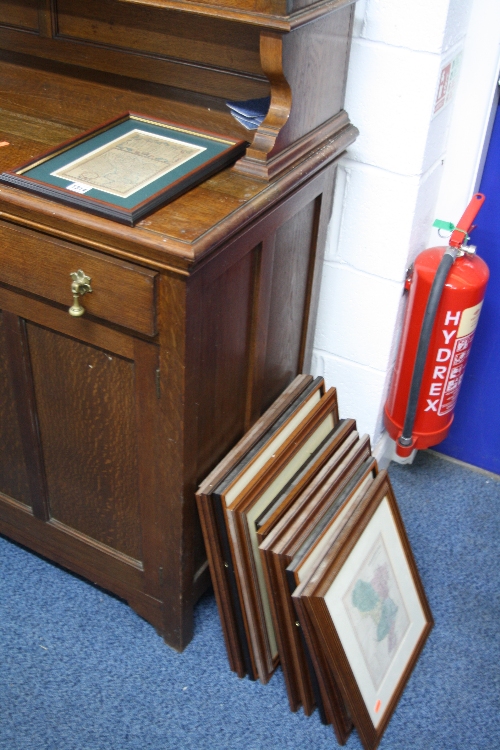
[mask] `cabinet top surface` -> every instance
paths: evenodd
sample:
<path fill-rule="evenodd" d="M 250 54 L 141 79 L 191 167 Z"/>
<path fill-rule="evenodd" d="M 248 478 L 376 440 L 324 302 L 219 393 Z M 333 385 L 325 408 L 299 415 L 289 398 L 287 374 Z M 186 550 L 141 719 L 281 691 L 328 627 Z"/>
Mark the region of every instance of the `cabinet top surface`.
<path fill-rule="evenodd" d="M 143 219 L 132 228 L 30 194 L 15 188 L 0 185 L 0 218 L 113 252 L 115 249 L 157 264 L 169 266 L 187 272 L 192 265 L 275 203 L 279 198 L 322 166 L 327 156 L 323 148 L 323 154 L 307 166 L 303 164 L 274 180 L 266 182 L 234 172 L 231 168 L 224 170 Z M 93 83 L 90 102 L 88 82 L 68 78 L 59 73 L 30 69 L 19 75 L 19 65 L 0 61 L 3 95 L 0 107 L 0 141 L 9 144 L 0 148 L 0 171 L 15 168 L 86 130 L 127 109 L 127 92 L 117 92 L 104 83 Z M 176 103 L 172 103 L 172 111 L 165 113 L 173 120 L 181 121 L 183 112 L 176 113 Z M 154 107 L 155 102 L 144 101 L 144 107 Z M 78 101 L 87 102 L 87 107 L 78 107 Z"/>
<path fill-rule="evenodd" d="M 279 31 L 290 31 L 323 15 L 355 2 L 357 0 L 119 0 L 123 3 L 175 10 L 207 16 L 215 16 L 248 24 Z"/>
<path fill-rule="evenodd" d="M 73 209 L 15 188 L 0 185 L 0 217 L 21 220 L 29 217 L 31 223 L 62 229 L 71 226 L 73 233 L 84 238 L 89 231 L 99 234 L 103 243 L 115 244 L 124 241 L 143 247 L 146 258 L 150 249 L 162 250 L 161 255 L 170 255 L 182 262 L 195 260 L 198 253 L 196 246 L 206 234 L 230 218 L 232 214 L 251 204 L 252 200 L 271 187 L 268 183 L 237 174 L 230 169 L 226 169 L 144 218 L 133 228 L 100 218 L 81 210 Z M 0 108 L 0 142 L 9 144 L 0 147 L 0 171 L 13 169 L 80 132 L 80 128 Z"/>

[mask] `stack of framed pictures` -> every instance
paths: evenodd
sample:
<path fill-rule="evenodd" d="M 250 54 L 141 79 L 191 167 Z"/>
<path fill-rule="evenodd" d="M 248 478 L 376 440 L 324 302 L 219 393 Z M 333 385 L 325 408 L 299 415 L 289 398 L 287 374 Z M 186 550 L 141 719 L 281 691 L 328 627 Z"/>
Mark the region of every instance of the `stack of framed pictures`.
<path fill-rule="evenodd" d="M 387 473 L 379 471 L 367 436 L 359 436 L 354 420 L 339 419 L 335 388 L 325 392 L 323 379 L 299 376 L 202 484 L 196 496 L 231 668 L 239 675 L 267 682 L 281 661 L 291 711 L 302 707 L 307 716 L 317 707 L 322 723 L 331 724 L 339 743 L 344 744 L 354 724 L 366 749 L 376 748 L 432 626 L 432 618 Z"/>

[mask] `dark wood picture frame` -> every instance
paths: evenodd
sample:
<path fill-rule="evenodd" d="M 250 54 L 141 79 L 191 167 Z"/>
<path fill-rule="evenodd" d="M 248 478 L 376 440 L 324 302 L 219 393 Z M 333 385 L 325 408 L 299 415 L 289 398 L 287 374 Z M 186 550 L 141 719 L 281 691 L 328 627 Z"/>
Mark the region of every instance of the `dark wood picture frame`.
<path fill-rule="evenodd" d="M 227 559 L 227 552 L 224 547 L 224 540 L 220 534 L 216 506 L 213 494 L 217 487 L 277 428 L 282 417 L 311 385 L 314 379 L 309 375 L 298 375 L 268 410 L 262 415 L 248 432 L 203 481 L 196 494 L 196 499 L 208 560 L 211 577 L 219 612 L 230 667 L 241 679 L 247 675 L 253 680 L 257 677 L 249 649 L 243 622 L 239 599 L 235 600 L 228 571 L 233 562 Z"/>
<path fill-rule="evenodd" d="M 200 486 L 197 497 L 204 536 L 209 558 L 211 572 L 228 649 L 229 660 L 240 677 L 247 675 L 252 679 L 269 679 L 267 671 L 263 672 L 253 632 L 251 631 L 245 607 L 238 588 L 236 567 L 229 540 L 224 512 L 224 493 L 232 487 L 234 483 L 252 467 L 253 461 L 265 456 L 270 444 L 275 446 L 285 439 L 286 431 L 306 402 L 310 402 L 310 409 L 324 394 L 324 378 L 313 379 L 310 375 L 299 375 L 221 463 Z"/>
<path fill-rule="evenodd" d="M 0 182 L 126 225 L 132 226 L 145 216 L 231 164 L 244 154 L 247 145 L 245 141 L 153 117 L 132 112 L 126 112 L 121 115 L 77 136 L 38 156 L 18 167 L 0 174 Z M 171 141 L 177 141 L 185 146 L 206 150 L 208 154 L 196 153 L 164 174 L 150 180 L 148 184 L 135 190 L 130 196 L 115 198 L 103 188 L 85 187 L 95 195 L 77 193 L 79 182 L 81 189 L 85 188 L 84 180 L 78 181 L 63 177 L 58 178 L 61 184 L 55 184 L 49 163 L 59 172 L 63 166 L 80 160 L 100 149 L 107 147 L 120 137 L 126 137 L 119 133 L 120 126 L 125 127 L 135 124 L 154 137 L 162 134 Z M 47 178 L 39 174 L 40 170 L 48 171 Z M 88 153 L 82 153 L 84 146 L 88 146 Z M 37 175 L 29 175 L 36 169 Z M 107 135 L 111 139 L 105 142 Z M 64 165 L 60 164 L 64 156 Z"/>
<path fill-rule="evenodd" d="M 265 684 L 270 678 L 278 663 L 278 652 L 271 614 L 266 610 L 267 594 L 264 580 L 259 581 L 255 569 L 255 557 L 261 558 L 257 550 L 252 549 L 252 539 L 242 530 L 239 512 L 245 504 L 258 496 L 267 486 L 267 480 L 282 469 L 297 448 L 303 434 L 322 417 L 331 420 L 332 428 L 338 422 L 338 410 L 334 390 L 323 396 L 324 384 L 322 379 L 315 379 L 312 390 L 308 389 L 308 395 L 280 426 L 279 430 L 249 460 L 236 475 L 229 475 L 229 481 L 222 484 L 214 495 L 217 516 L 224 522 L 219 529 L 221 537 L 225 535 L 228 541 L 237 589 L 245 623 L 245 630 L 259 679 Z"/>
<path fill-rule="evenodd" d="M 347 476 L 331 492 L 327 508 L 320 518 L 314 517 L 306 527 L 293 548 L 294 554 L 286 569 L 287 558 L 278 561 L 276 566 L 282 585 L 287 585 L 289 617 L 296 611 L 300 628 L 309 656 L 326 718 L 332 725 L 339 744 L 345 744 L 352 728 L 353 724 L 338 684 L 336 672 L 319 658 L 320 650 L 316 633 L 309 625 L 309 615 L 301 607 L 302 601 L 299 595 L 320 562 L 325 550 L 342 530 L 357 507 L 365 492 L 365 488 L 375 479 L 378 471 L 375 459 L 369 455 L 369 440 L 367 435 L 358 443 L 358 451 L 352 462 Z"/>
<path fill-rule="evenodd" d="M 259 672 L 262 682 L 268 682 L 278 663 L 279 652 L 260 555 L 257 547 L 258 539 L 253 517 L 263 499 L 272 503 L 281 490 L 274 491 L 281 482 L 280 490 L 287 483 L 290 472 L 302 474 L 302 470 L 309 457 L 305 455 L 310 441 L 315 441 L 315 449 L 320 448 L 328 434 L 332 432 L 338 422 L 338 407 L 335 389 L 330 389 L 296 428 L 280 448 L 273 453 L 252 482 L 244 488 L 230 506 L 224 509 L 233 558 L 236 562 L 238 587 L 247 613 L 251 635 L 255 643 L 255 651 L 259 658 Z M 308 470 L 300 483 L 304 486 L 314 473 L 314 468 Z M 296 492 L 300 492 L 300 487 L 295 487 Z"/>
<path fill-rule="evenodd" d="M 277 631 L 280 635 L 281 645 L 280 656 L 284 673 L 286 665 L 298 692 L 301 696 L 304 709 L 316 703 L 323 723 L 333 725 L 338 741 L 343 745 L 353 723 L 345 718 L 343 703 L 338 712 L 328 710 L 327 701 L 316 678 L 302 632 L 298 626 L 286 570 L 304 541 L 323 516 L 328 513 L 336 498 L 347 485 L 363 461 L 370 457 L 370 446 L 368 436 L 360 440 L 353 420 L 344 420 L 340 425 L 343 439 L 327 463 L 261 543 L 260 550 L 265 574 L 269 589 L 272 593 L 271 603 Z"/>
<path fill-rule="evenodd" d="M 328 723 L 322 709 L 322 705 L 312 684 L 310 672 L 301 645 L 297 643 L 301 635 L 292 631 L 291 644 L 286 609 L 282 598 L 283 592 L 275 577 L 273 545 L 283 539 L 296 516 L 300 514 L 306 504 L 316 493 L 331 471 L 332 462 L 336 462 L 338 454 L 342 455 L 344 444 L 352 439 L 357 439 L 354 420 L 340 420 L 335 430 L 333 439 L 326 460 L 317 473 L 288 507 L 283 508 L 279 518 L 270 526 L 264 524 L 257 532 L 260 553 L 265 577 L 270 596 L 270 603 L 277 636 L 280 658 L 290 702 L 302 704 L 305 715 L 310 715 L 317 704 L 323 723 Z M 295 618 L 291 628 L 296 631 Z"/>
<path fill-rule="evenodd" d="M 335 674 L 344 699 L 365 749 L 376 750 L 434 623 L 430 609 L 387 472 L 383 471 L 378 476 L 306 585 L 297 593 L 300 597 L 300 604 L 306 611 L 319 644 L 318 658 L 324 661 Z M 386 702 L 376 699 L 371 712 L 376 714 L 383 709 L 375 725 L 350 660 L 351 643 L 361 651 L 354 626 L 350 623 L 351 641 L 340 641 L 346 631 L 345 625 L 338 626 L 342 603 L 335 604 L 338 592 L 345 591 L 344 600 L 353 583 L 345 589 L 345 581 L 352 581 L 371 565 L 385 540 L 381 531 L 374 544 L 372 538 L 376 535 L 379 525 L 389 535 L 387 539 L 398 540 L 397 544 L 393 544 L 387 557 L 391 570 L 389 577 L 395 580 L 383 588 L 387 599 L 397 588 L 404 606 L 400 609 L 409 620 L 396 650 L 401 663 L 399 672 L 395 657 L 390 661 L 380 685 L 381 690 L 393 684 Z M 412 588 L 400 586 L 403 579 L 412 584 Z M 397 673 L 395 677 L 389 673 L 392 668 Z M 331 587 L 340 582 L 335 592 Z M 334 606 L 336 623 L 331 613 Z M 364 561 L 358 566 L 358 558 Z M 343 579 L 337 578 L 344 572 Z"/>

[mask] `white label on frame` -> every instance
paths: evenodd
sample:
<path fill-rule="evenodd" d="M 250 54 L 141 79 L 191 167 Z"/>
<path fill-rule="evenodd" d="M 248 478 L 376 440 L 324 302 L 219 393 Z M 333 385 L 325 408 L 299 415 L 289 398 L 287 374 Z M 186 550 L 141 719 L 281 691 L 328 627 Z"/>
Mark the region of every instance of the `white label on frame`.
<path fill-rule="evenodd" d="M 92 189 L 92 186 L 86 185 L 82 183 L 75 182 L 66 186 L 66 189 L 77 193 L 82 194 L 86 193 Z"/>

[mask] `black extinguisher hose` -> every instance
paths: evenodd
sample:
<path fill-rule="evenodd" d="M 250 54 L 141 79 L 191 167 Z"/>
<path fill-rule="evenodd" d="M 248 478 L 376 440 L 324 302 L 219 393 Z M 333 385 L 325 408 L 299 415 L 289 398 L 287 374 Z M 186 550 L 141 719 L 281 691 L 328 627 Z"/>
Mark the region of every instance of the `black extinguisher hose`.
<path fill-rule="evenodd" d="M 444 286 L 450 270 L 457 256 L 457 249 L 453 247 L 448 247 L 443 256 L 436 272 L 427 303 L 422 325 L 412 377 L 402 434 L 399 439 L 399 443 L 406 447 L 411 445 L 413 441 L 413 430 L 420 393 L 422 380 L 435 319 Z"/>

